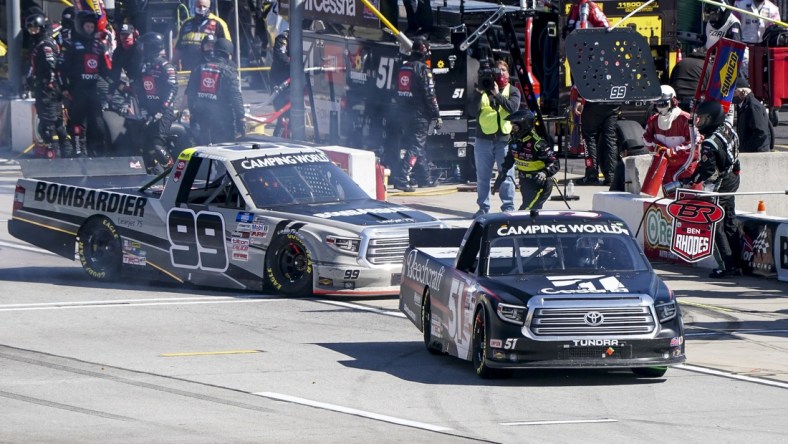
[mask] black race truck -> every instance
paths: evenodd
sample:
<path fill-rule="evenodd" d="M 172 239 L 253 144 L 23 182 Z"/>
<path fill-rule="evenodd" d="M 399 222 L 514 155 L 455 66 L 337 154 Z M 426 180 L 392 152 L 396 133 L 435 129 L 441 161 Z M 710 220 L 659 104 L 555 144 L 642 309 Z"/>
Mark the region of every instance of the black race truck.
<path fill-rule="evenodd" d="M 627 368 L 641 377 L 663 377 L 668 366 L 685 362 L 684 333 L 680 307 L 673 293 L 655 273 L 624 222 L 616 217 L 602 212 L 558 211 L 536 211 L 492 214 L 476 218 L 468 228 L 432 229 L 410 229 L 410 245 L 403 262 L 399 309 L 423 332 L 423 342 L 430 353 L 446 353 L 472 362 L 477 374 L 484 378 L 506 375 L 513 369 L 540 368 Z"/>

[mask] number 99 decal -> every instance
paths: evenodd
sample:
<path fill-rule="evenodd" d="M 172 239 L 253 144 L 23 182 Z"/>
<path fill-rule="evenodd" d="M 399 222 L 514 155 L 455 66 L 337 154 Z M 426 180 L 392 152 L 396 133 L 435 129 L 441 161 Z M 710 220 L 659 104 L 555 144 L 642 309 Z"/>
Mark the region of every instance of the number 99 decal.
<path fill-rule="evenodd" d="M 613 86 L 611 89 L 610 95 L 610 99 L 623 99 L 626 95 L 627 90 L 627 86 L 623 85 L 624 86 Z"/>
<path fill-rule="evenodd" d="M 224 235 L 225 231 L 224 221 L 220 213 L 201 211 L 195 214 L 193 210 L 174 208 L 168 212 L 167 223 L 168 238 L 170 242 L 170 254 L 172 265 L 180 268 L 197 269 L 222 272 L 228 269 L 228 260 Z"/>

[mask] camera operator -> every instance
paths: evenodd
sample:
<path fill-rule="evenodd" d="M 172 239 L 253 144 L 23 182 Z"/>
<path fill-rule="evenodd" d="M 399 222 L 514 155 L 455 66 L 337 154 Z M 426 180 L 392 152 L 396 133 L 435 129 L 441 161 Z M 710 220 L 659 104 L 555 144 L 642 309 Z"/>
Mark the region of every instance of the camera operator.
<path fill-rule="evenodd" d="M 508 64 L 503 60 L 499 60 L 492 67 L 489 61 L 482 61 L 478 76 L 477 92 L 472 109 L 478 110 L 478 127 L 476 135 L 474 150 L 477 190 L 477 201 L 478 209 L 474 215 L 476 217 L 488 213 L 490 209 L 490 188 L 493 166 L 496 165 L 499 172 L 503 171 L 502 167 L 512 129 L 512 123 L 505 118 L 519 109 L 521 95 L 518 89 L 510 85 Z M 510 171 L 506 180 L 501 183 L 499 193 L 502 202 L 501 211 L 506 212 L 514 210 L 514 201 L 515 187 L 513 171 Z"/>

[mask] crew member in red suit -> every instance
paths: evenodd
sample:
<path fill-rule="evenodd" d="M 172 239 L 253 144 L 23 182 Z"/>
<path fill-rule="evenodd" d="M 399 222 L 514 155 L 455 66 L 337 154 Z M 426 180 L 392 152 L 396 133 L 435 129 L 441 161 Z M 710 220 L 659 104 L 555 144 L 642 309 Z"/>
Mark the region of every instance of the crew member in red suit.
<path fill-rule="evenodd" d="M 593 28 L 606 28 L 610 27 L 609 21 L 601 9 L 595 2 L 586 0 L 580 0 L 577 4 L 573 5 L 569 12 L 566 25 L 564 29 L 563 36 L 565 37 L 570 33 L 576 29 Z"/>
<path fill-rule="evenodd" d="M 678 180 L 687 179 L 692 176 L 697 167 L 699 149 L 695 151 L 692 161 L 685 170 L 680 173 L 678 177 L 674 179 L 675 173 L 685 164 L 691 153 L 692 141 L 690 130 L 690 114 L 678 107 L 678 100 L 672 86 L 661 85 L 662 94 L 655 104 L 657 112 L 648 119 L 643 137 L 646 146 L 652 152 L 661 153 L 668 159 L 668 165 L 663 181 L 663 185 Z M 695 142 L 699 148 L 701 140 L 697 134 Z M 695 189 L 701 189 L 694 184 Z"/>

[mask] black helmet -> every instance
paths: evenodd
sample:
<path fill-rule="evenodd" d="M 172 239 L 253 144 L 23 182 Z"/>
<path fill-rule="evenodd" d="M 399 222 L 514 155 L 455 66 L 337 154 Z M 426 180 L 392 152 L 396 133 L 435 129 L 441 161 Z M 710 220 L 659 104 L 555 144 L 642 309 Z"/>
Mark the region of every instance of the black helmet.
<path fill-rule="evenodd" d="M 164 48 L 164 39 L 161 34 L 154 32 L 145 33 L 140 39 L 139 42 L 143 57 L 148 58 L 154 58 L 158 56 Z"/>
<path fill-rule="evenodd" d="M 48 21 L 44 15 L 39 13 L 35 13 L 28 16 L 25 21 L 25 27 L 27 31 L 30 35 L 35 36 L 43 35 L 46 33 L 48 26 Z"/>
<path fill-rule="evenodd" d="M 223 53 L 225 58 L 229 59 L 233 52 L 233 45 L 231 41 L 227 39 L 223 38 L 217 38 L 214 48 L 215 53 L 221 57 Z"/>
<path fill-rule="evenodd" d="M 75 18 L 76 10 L 73 6 L 69 6 L 64 9 L 61 14 L 61 26 L 73 26 Z"/>
<path fill-rule="evenodd" d="M 431 55 L 430 46 L 427 40 L 423 38 L 419 37 L 414 39 L 410 55 L 410 59 L 424 61 L 428 59 Z"/>
<path fill-rule="evenodd" d="M 506 117 L 507 121 L 511 122 L 513 126 L 512 131 L 512 136 L 516 138 L 521 138 L 527 135 L 534 129 L 535 123 L 535 116 L 529 109 L 522 109 L 513 113 Z"/>
<path fill-rule="evenodd" d="M 703 102 L 696 108 L 696 125 L 698 129 L 703 135 L 707 136 L 713 133 L 716 129 L 722 125 L 725 119 L 725 113 L 721 104 L 717 101 L 712 100 Z"/>
<path fill-rule="evenodd" d="M 715 4 L 705 3 L 703 10 L 703 20 L 711 23 L 716 28 L 718 28 L 724 24 L 728 19 L 732 12 L 732 10 Z M 720 0 L 720 3 L 727 5 L 730 3 L 725 0 Z"/>
<path fill-rule="evenodd" d="M 213 45 L 215 45 L 217 38 L 215 34 L 206 34 L 203 38 L 201 42 L 201 49 L 203 52 L 207 50 L 211 51 L 215 50 L 214 49 Z M 208 45 L 212 45 L 209 48 Z"/>

